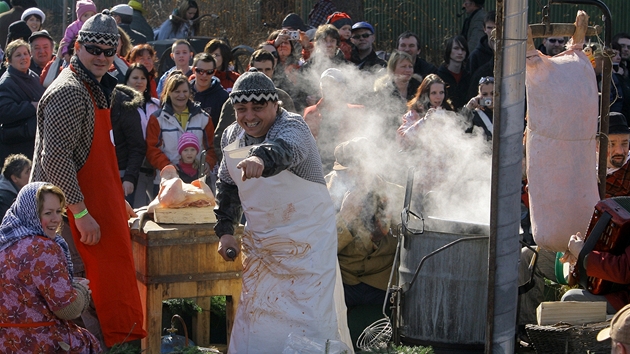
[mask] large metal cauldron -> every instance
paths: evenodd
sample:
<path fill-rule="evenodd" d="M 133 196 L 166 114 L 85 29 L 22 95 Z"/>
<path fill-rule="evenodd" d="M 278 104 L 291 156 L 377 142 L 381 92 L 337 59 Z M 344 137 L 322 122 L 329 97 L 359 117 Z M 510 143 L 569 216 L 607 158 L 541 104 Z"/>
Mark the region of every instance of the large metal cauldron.
<path fill-rule="evenodd" d="M 437 352 L 450 351 L 459 352 L 483 350 L 485 338 L 487 296 L 488 238 L 483 236 L 489 236 L 489 226 L 429 217 L 424 221 L 424 232 L 420 234 L 405 233 L 400 257 L 399 278 L 403 291 L 400 301 L 399 316 L 399 329 L 402 342 L 408 344 L 432 345 Z M 419 271 L 417 279 L 408 288 L 423 257 L 460 238 L 467 239 L 453 245 L 426 259 Z"/>

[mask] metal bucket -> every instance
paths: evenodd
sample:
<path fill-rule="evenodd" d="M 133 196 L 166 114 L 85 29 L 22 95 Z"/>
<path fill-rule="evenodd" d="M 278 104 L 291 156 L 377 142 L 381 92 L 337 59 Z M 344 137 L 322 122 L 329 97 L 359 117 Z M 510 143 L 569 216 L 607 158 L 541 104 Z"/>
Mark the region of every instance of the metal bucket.
<path fill-rule="evenodd" d="M 489 235 L 489 225 L 477 224 L 427 217 L 424 223 L 424 233 L 417 235 L 405 234 L 401 254 L 399 272 L 399 284 L 403 284 L 403 293 L 400 301 L 399 324 L 401 339 L 404 343 L 411 344 L 430 345 L 436 348 L 450 348 L 460 353 L 464 350 L 483 350 L 485 341 L 488 261 L 488 238 L 461 241 L 425 260 L 421 268 L 418 277 L 407 290 L 404 285 L 411 283 L 415 272 L 423 257 L 445 245 L 458 239 Z"/>

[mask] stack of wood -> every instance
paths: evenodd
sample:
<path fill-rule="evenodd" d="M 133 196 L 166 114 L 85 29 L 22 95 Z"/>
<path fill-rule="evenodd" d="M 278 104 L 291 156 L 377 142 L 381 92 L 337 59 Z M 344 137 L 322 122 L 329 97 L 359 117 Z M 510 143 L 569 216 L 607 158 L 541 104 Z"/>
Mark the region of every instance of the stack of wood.
<path fill-rule="evenodd" d="M 561 322 L 576 325 L 606 321 L 606 302 L 588 302 L 566 301 L 561 301 L 557 302 L 542 302 L 537 309 L 537 321 L 539 326 L 553 325 Z"/>

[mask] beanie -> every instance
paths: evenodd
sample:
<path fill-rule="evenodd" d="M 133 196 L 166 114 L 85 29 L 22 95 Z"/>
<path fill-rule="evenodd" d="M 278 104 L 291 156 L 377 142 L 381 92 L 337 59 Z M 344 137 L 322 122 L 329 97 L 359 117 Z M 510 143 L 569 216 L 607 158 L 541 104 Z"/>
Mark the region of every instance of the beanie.
<path fill-rule="evenodd" d="M 262 102 L 263 101 L 270 101 L 274 102 L 278 101 L 278 96 L 276 88 L 272 80 L 264 74 L 252 67 L 248 72 L 243 73 L 235 82 L 233 86 L 232 91 L 229 96 L 233 104 L 238 103 L 246 103 L 254 101 Z"/>
<path fill-rule="evenodd" d="M 352 26 L 353 23 L 349 15 L 343 12 L 335 12 L 328 16 L 327 21 L 328 22 L 325 23 L 334 25 L 337 29 L 341 29 L 343 26 L 347 25 Z"/>
<path fill-rule="evenodd" d="M 144 12 L 143 6 L 141 2 L 136 0 L 130 0 L 128 3 L 128 5 L 132 7 L 135 10 L 142 12 Z"/>
<path fill-rule="evenodd" d="M 98 11 L 95 4 L 90 0 L 78 0 L 76 4 L 76 9 L 77 19 L 79 19 L 88 11 L 92 11 L 96 13 L 98 12 Z"/>
<path fill-rule="evenodd" d="M 103 10 L 103 12 L 95 15 L 87 20 L 83 25 L 78 35 L 77 42 L 82 43 L 92 43 L 110 46 L 116 48 L 118 44 L 119 34 L 116 22 L 110 14 L 109 10 Z"/>
<path fill-rule="evenodd" d="M 282 23 L 282 27 L 285 28 L 290 28 L 294 30 L 299 30 L 304 31 L 304 32 L 308 30 L 308 28 L 304 23 L 300 16 L 294 13 L 290 13 L 283 19 Z"/>
<path fill-rule="evenodd" d="M 43 11 L 40 9 L 36 7 L 32 7 L 25 10 L 22 15 L 21 18 L 25 22 L 27 18 L 32 15 L 36 15 L 40 17 L 41 23 L 42 25 L 45 21 L 46 17 Z"/>
<path fill-rule="evenodd" d="M 190 132 L 184 132 L 180 137 L 178 141 L 178 153 L 181 154 L 183 150 L 189 147 L 191 147 L 195 148 L 198 152 L 200 151 L 200 147 L 199 140 L 195 134 Z"/>

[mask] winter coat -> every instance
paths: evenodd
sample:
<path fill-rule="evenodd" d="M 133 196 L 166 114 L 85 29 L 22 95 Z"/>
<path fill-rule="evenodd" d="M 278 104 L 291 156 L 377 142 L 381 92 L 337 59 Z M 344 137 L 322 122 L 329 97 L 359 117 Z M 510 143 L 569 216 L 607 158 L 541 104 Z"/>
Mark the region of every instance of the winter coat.
<path fill-rule="evenodd" d="M 235 81 L 237 80 L 240 75 L 236 72 L 228 70 L 229 71 L 221 71 L 217 70 L 214 75 L 214 76 L 220 80 L 220 83 L 223 87 L 228 93 L 231 92 L 233 86 Z"/>
<path fill-rule="evenodd" d="M 175 33 L 173 26 L 172 14 L 160 27 L 158 32 L 155 38 L 156 40 L 175 39 L 186 39 L 195 35 L 193 28 L 189 22 L 184 22 Z"/>
<path fill-rule="evenodd" d="M 130 38 L 132 43 L 132 45 L 144 44 L 148 41 L 146 36 L 140 32 L 133 29 L 130 24 L 126 24 L 122 23 L 118 25 Z"/>
<path fill-rule="evenodd" d="M 462 108 L 468 101 L 467 97 L 470 84 L 470 78 L 471 76 L 465 68 L 462 68 L 460 81 L 457 82 L 445 64 L 444 64 L 438 68 L 437 75 L 446 83 L 448 95 L 453 105 L 456 110 Z"/>
<path fill-rule="evenodd" d="M 490 46 L 488 42 L 488 36 L 484 35 L 481 39 L 478 46 L 472 51 L 469 57 L 469 72 L 474 73 L 480 67 L 489 61 L 493 60 L 494 56 L 494 52 Z"/>
<path fill-rule="evenodd" d="M 13 203 L 17 196 L 18 192 L 17 188 L 14 183 L 7 179 L 2 175 L 0 175 L 0 220 L 3 218 L 7 211 Z"/>
<path fill-rule="evenodd" d="M 141 119 L 138 109 L 143 103 L 143 99 L 142 94 L 127 86 L 123 85 L 117 85 L 114 93 L 110 117 L 111 121 L 119 170 L 125 172 L 122 177 L 122 181 L 129 181 L 135 185 L 137 182 L 139 171 L 146 154 L 146 144 L 142 132 Z"/>
<path fill-rule="evenodd" d="M 194 101 L 199 102 L 201 108 L 212 117 L 213 126 L 217 127 L 222 106 L 228 98 L 229 94 L 222 86 L 219 79 L 215 77 L 213 77 L 209 88 L 203 91 L 199 92 L 195 89 L 196 78 L 191 81 L 192 90 L 194 97 Z"/>
<path fill-rule="evenodd" d="M 8 155 L 16 153 L 22 153 L 32 160 L 34 150 L 36 126 L 36 114 L 37 110 L 32 103 L 40 100 L 44 90 L 43 86 L 39 83 L 39 77 L 34 72 L 30 70 L 26 73 L 21 72 L 10 65 L 7 70 L 0 78 L 0 120 L 0 124 L 11 126 L 27 124 L 30 138 L 20 142 L 4 142 L 0 140 L 0 161 L 3 161 Z"/>
<path fill-rule="evenodd" d="M 184 132 L 190 132 L 195 134 L 201 144 L 201 149 L 197 157 L 198 160 L 202 150 L 207 150 L 206 159 L 208 166 L 215 166 L 217 162 L 215 153 L 210 143 L 214 133 L 214 126 L 208 114 L 202 110 L 199 104 L 189 101 L 188 105 L 189 115 L 189 119 L 186 127 L 182 127 L 174 114 L 172 106 L 167 102 L 162 108 L 151 115 L 147 128 L 147 135 L 146 139 L 147 147 L 147 159 L 151 165 L 160 170 L 169 165 L 174 165 L 179 162 L 180 156 L 177 148 L 179 139 Z"/>
<path fill-rule="evenodd" d="M 132 29 L 141 33 L 146 37 L 147 41 L 154 41 L 154 35 L 152 27 L 148 24 L 141 11 L 134 9 L 133 12 L 133 19 L 131 25 L 131 29 Z"/>

